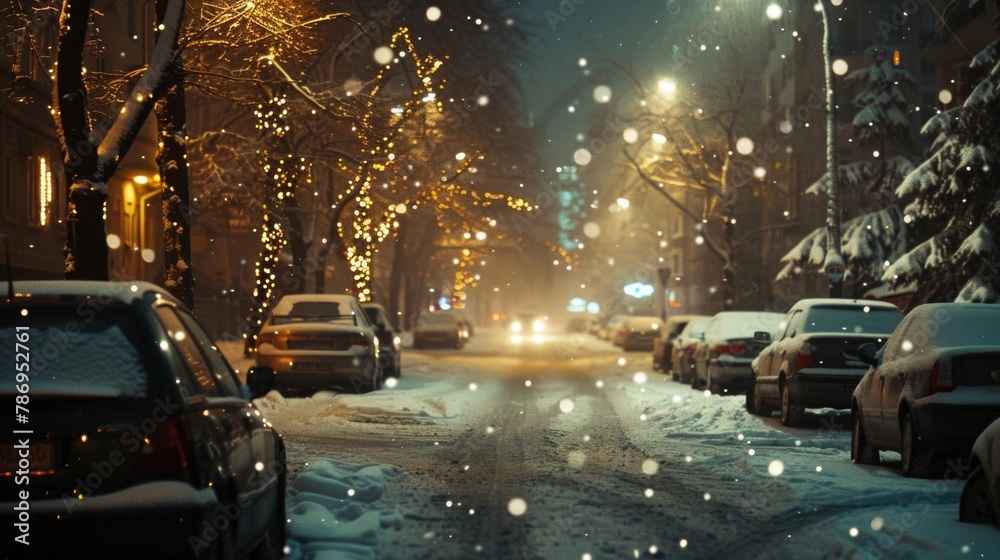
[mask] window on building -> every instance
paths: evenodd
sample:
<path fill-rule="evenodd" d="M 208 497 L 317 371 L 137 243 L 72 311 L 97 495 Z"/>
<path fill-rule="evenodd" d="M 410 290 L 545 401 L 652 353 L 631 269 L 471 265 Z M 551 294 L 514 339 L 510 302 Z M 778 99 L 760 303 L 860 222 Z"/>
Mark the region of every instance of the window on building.
<path fill-rule="evenodd" d="M 30 190 L 29 196 L 28 221 L 32 224 L 42 226 L 49 225 L 52 208 L 53 194 L 53 177 L 51 167 L 51 159 L 46 156 L 29 156 L 27 163 L 27 184 Z"/>
<path fill-rule="evenodd" d="M 671 252 L 670 259 L 671 273 L 675 276 L 684 276 L 683 265 L 683 255 L 680 249 L 676 249 Z"/>

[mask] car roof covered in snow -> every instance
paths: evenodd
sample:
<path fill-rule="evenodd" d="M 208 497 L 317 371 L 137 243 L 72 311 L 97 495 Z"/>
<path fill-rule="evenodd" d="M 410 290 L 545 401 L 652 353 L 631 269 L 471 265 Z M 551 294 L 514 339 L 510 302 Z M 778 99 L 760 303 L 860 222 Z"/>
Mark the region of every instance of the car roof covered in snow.
<path fill-rule="evenodd" d="M 15 299 L 36 296 L 65 296 L 110 298 L 128 304 L 144 300 L 151 295 L 158 298 L 166 299 L 180 306 L 180 302 L 162 287 L 152 283 L 143 281 L 108 281 L 86 280 L 32 280 L 18 281 L 13 282 Z M 5 300 L 9 291 L 9 282 L 2 282 L 0 286 Z"/>
<path fill-rule="evenodd" d="M 806 298 L 798 301 L 793 307 L 799 309 L 803 308 L 821 306 L 832 307 L 836 306 L 849 307 L 855 307 L 863 305 L 875 308 L 889 308 L 899 310 L 897 306 L 891 303 L 879 300 L 857 299 L 829 298 Z"/>

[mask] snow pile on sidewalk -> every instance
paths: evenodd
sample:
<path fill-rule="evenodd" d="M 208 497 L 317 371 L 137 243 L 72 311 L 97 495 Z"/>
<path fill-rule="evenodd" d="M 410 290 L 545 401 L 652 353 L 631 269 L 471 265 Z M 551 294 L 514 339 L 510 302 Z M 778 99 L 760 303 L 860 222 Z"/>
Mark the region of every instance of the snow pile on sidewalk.
<path fill-rule="evenodd" d="M 386 465 L 352 465 L 328 459 L 310 460 L 305 471 L 299 474 L 290 491 L 287 510 L 287 560 L 363 560 L 379 558 L 384 531 L 399 527 L 402 522 L 401 513 L 378 504 L 388 481 L 398 474 L 397 468 Z"/>

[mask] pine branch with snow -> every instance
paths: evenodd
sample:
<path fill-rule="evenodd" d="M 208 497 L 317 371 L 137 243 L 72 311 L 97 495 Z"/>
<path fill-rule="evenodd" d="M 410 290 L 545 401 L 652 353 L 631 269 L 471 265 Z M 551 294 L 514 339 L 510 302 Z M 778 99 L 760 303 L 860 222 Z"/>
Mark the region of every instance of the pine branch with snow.
<path fill-rule="evenodd" d="M 916 286 L 916 302 L 949 300 L 995 302 L 1000 288 L 999 252 L 995 236 L 1000 227 L 1000 209 L 996 202 L 1000 193 L 1000 177 L 997 173 L 1000 157 L 1000 98 L 1000 67 L 997 63 L 998 44 L 994 43 L 974 58 L 973 66 L 981 68 L 990 67 L 989 71 L 964 102 L 947 112 L 930 119 L 923 129 L 924 134 L 936 136 L 932 155 L 907 176 L 896 191 L 898 195 L 916 197 L 906 209 L 914 218 L 942 226 L 940 230 L 911 251 L 903 255 L 886 270 L 883 279 L 897 285 L 911 283 Z"/>

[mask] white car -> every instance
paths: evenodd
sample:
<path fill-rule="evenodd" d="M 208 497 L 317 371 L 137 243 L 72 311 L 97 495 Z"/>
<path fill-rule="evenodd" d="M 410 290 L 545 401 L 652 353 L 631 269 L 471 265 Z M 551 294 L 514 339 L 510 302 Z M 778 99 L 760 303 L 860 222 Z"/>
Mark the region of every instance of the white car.
<path fill-rule="evenodd" d="M 276 304 L 257 336 L 255 359 L 258 366 L 271 367 L 276 373 L 275 388 L 283 392 L 347 388 L 359 393 L 381 389 L 383 376 L 379 363 L 379 343 L 375 331 L 356 298 L 350 295 L 330 294 L 296 294 L 282 297 Z"/>

